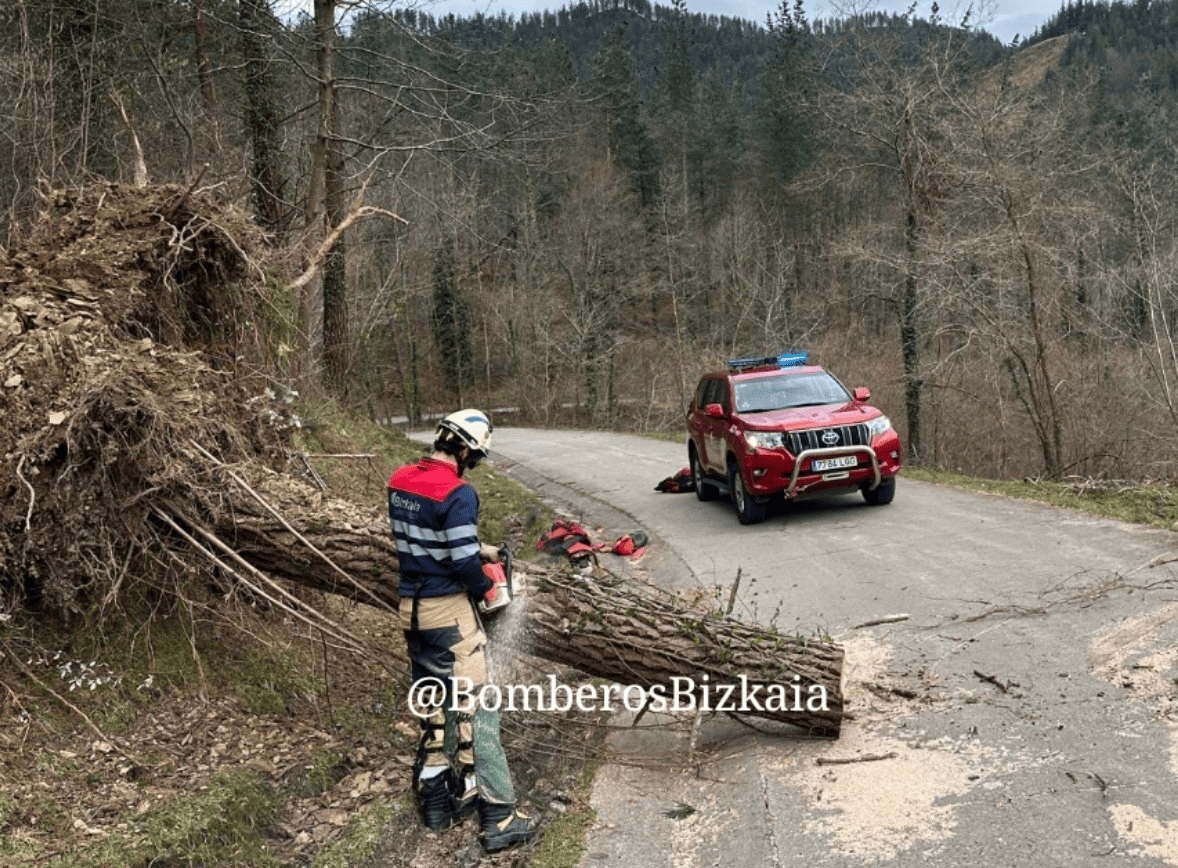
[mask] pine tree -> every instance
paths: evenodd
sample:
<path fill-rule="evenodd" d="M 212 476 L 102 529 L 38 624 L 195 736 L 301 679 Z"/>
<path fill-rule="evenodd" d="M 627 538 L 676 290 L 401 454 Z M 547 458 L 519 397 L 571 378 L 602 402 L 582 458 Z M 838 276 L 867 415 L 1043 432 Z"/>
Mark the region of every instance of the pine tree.
<path fill-rule="evenodd" d="M 604 46 L 596 59 L 595 94 L 606 115 L 611 156 L 626 172 L 643 208 L 652 205 L 660 195 L 659 172 L 659 155 L 653 139 L 641 118 L 634 64 L 624 42 L 624 29 L 617 29 L 607 35 Z"/>
<path fill-rule="evenodd" d="M 811 81 L 813 39 L 805 14 L 802 0 L 795 0 L 791 10 L 788 0 L 783 0 L 775 22 L 770 20 L 769 27 L 777 42 L 775 55 L 760 79 L 759 128 L 762 153 L 769 168 L 783 181 L 789 181 L 811 161 L 812 123 L 805 110 L 806 97 Z"/>

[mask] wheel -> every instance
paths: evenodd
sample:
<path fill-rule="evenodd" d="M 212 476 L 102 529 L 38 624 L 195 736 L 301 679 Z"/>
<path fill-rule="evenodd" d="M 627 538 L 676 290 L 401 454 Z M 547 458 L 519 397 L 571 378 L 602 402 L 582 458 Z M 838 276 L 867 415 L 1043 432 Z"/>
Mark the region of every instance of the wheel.
<path fill-rule="evenodd" d="M 732 500 L 740 522 L 746 525 L 753 524 L 763 521 L 766 516 L 766 505 L 758 501 L 746 491 L 743 480 L 736 463 L 731 462 L 728 469 L 729 488 Z"/>
<path fill-rule="evenodd" d="M 894 477 L 880 481 L 879 485 L 873 489 L 865 487 L 861 490 L 866 503 L 873 506 L 890 504 L 894 498 L 896 486 L 896 479 Z"/>
<path fill-rule="evenodd" d="M 711 501 L 717 499 L 718 491 L 714 485 L 707 481 L 699 461 L 696 449 L 692 446 L 689 450 L 689 463 L 697 499 L 701 501 Z"/>

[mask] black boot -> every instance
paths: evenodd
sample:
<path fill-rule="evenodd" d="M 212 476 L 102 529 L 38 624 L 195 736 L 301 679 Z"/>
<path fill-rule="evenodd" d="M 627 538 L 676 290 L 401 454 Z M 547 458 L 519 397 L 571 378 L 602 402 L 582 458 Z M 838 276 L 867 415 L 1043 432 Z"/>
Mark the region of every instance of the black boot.
<path fill-rule="evenodd" d="M 425 780 L 419 780 L 417 786 L 417 794 L 424 825 L 430 830 L 446 829 L 454 822 L 454 811 L 452 773 L 448 771 Z"/>
<path fill-rule="evenodd" d="M 484 838 L 484 848 L 489 852 L 503 849 L 529 840 L 537 830 L 539 822 L 516 811 L 512 804 L 494 804 L 479 799 L 479 813 L 480 823 Z"/>

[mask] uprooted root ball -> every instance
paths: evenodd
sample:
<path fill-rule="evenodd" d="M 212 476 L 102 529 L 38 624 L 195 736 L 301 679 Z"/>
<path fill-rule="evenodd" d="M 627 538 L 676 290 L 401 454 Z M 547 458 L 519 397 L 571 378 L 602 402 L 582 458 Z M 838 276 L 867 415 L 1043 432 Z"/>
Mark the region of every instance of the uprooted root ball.
<path fill-rule="evenodd" d="M 221 478 L 210 474 L 194 443 L 227 461 L 272 460 L 276 437 L 264 422 L 263 379 L 255 373 L 256 312 L 265 303 L 260 232 L 241 211 L 175 185 L 140 189 L 105 183 L 88 189 L 44 193 L 45 211 L 24 242 L 0 256 L 0 500 L 0 589 L 7 604 L 66 611 L 113 600 L 141 580 L 156 581 L 173 570 L 177 576 L 192 572 L 183 557 L 164 544 L 150 517 L 159 507 L 172 514 L 209 515 L 222 508 Z"/>

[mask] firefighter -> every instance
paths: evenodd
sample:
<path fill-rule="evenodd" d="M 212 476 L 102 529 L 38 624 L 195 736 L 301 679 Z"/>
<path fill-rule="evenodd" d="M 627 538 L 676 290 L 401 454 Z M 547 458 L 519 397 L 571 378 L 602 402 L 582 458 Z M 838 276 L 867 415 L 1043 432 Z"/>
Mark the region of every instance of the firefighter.
<path fill-rule="evenodd" d="M 414 772 L 414 788 L 426 827 L 442 830 L 477 809 L 487 851 L 499 850 L 528 840 L 536 831 L 537 822 L 516 810 L 512 780 L 500 740 L 498 711 L 480 707 L 476 697 L 487 680 L 486 637 L 475 605 L 493 588 L 481 562 L 497 560 L 498 550 L 478 541 L 479 497 L 462 476 L 487 456 L 493 426 L 484 412 L 468 408 L 447 416 L 437 425 L 432 455 L 394 471 L 388 483 L 389 518 L 397 546 L 400 574 L 400 615 L 408 647 L 415 686 L 424 679 L 438 679 L 447 689 L 443 700 L 425 709 L 415 708 L 422 728 Z"/>

